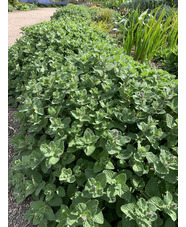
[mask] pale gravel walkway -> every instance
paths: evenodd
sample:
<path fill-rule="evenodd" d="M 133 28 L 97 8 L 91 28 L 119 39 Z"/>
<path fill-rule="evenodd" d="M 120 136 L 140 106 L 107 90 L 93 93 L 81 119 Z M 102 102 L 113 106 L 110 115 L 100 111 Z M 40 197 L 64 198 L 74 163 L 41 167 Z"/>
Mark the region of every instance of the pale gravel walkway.
<path fill-rule="evenodd" d="M 50 19 L 50 18 L 56 10 L 58 8 L 40 8 L 36 10 L 26 11 L 20 11 L 8 12 L 8 46 L 9 46 L 13 45 L 16 41 L 16 39 L 20 38 L 22 34 L 20 34 L 21 30 L 20 28 L 30 26 L 30 25 L 38 23 L 42 21 L 49 21 Z"/>

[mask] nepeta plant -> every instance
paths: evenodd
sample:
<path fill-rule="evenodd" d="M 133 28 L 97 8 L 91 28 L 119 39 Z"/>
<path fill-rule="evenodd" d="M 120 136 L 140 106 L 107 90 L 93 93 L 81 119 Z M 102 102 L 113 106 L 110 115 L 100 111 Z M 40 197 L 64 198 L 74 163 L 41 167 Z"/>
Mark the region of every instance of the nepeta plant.
<path fill-rule="evenodd" d="M 24 29 L 24 36 L 13 46 L 9 48 L 9 86 L 10 102 L 18 104 L 17 117 L 20 121 L 20 131 L 13 139 L 14 147 L 19 152 L 13 163 L 13 169 L 10 173 L 10 184 L 15 186 L 14 194 L 19 204 L 30 194 L 34 200 L 30 205 L 30 210 L 26 212 L 25 217 L 35 225 L 42 226 L 55 226 L 59 227 L 68 226 L 96 226 L 147 226 L 173 226 L 177 219 L 177 82 L 173 76 L 162 70 L 153 69 L 134 61 L 122 52 L 107 35 L 90 27 L 88 22 L 81 22 L 71 21 L 67 18 L 59 21 L 45 22 Z"/>

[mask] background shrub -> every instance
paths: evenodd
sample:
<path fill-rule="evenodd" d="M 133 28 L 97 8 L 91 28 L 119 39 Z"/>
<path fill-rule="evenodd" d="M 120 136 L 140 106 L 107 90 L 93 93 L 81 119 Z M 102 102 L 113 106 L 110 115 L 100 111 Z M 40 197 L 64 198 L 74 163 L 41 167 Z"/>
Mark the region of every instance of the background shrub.
<path fill-rule="evenodd" d="M 19 4 L 18 0 L 8 0 L 8 4 L 10 4 L 14 6 L 14 7 Z"/>
<path fill-rule="evenodd" d="M 152 10 L 160 6 L 160 7 L 164 5 L 166 5 L 166 1 L 164 0 L 128 0 L 130 1 L 126 1 L 120 8 L 122 9 L 127 8 L 136 10 L 139 6 L 139 8 L 141 12 L 147 10 L 147 9 Z"/>
<path fill-rule="evenodd" d="M 29 5 L 25 3 L 19 3 L 18 5 L 17 3 L 16 9 L 22 11 L 29 11 L 30 9 Z"/>
<path fill-rule="evenodd" d="M 88 7 L 82 5 L 80 6 L 69 4 L 68 5 L 59 9 L 55 12 L 51 18 L 51 19 L 55 19 L 64 18 L 64 17 L 69 16 L 73 19 L 75 16 L 76 18 L 77 19 L 82 20 L 82 19 L 86 20 L 90 20 L 91 16 L 89 12 L 89 11 Z"/>
<path fill-rule="evenodd" d="M 178 46 L 177 46 L 172 50 L 171 51 L 169 50 L 166 58 L 165 59 L 165 60 L 162 65 L 162 68 L 170 73 L 175 75 L 178 76 Z"/>
<path fill-rule="evenodd" d="M 102 7 L 107 8 L 112 8 L 112 9 L 118 6 L 118 1 L 114 0 L 106 0 L 108 1 L 100 0 L 93 0 L 90 2 L 100 4 Z"/>
<path fill-rule="evenodd" d="M 14 194 L 19 204 L 30 194 L 35 201 L 31 203 L 31 208 L 24 216 L 38 226 L 125 226 L 172 226 L 177 219 L 177 82 L 174 76 L 162 70 L 153 69 L 134 61 L 122 51 L 108 35 L 90 26 L 91 22 L 72 20 L 67 16 L 59 20 L 54 20 L 37 24 L 24 29 L 24 35 L 14 45 L 9 48 L 9 87 L 10 103 L 18 103 L 17 117 L 20 121 L 20 131 L 13 139 L 15 150 L 19 152 L 13 163 L 14 170 L 10 171 L 10 184 L 15 186 Z"/>
<path fill-rule="evenodd" d="M 8 12 L 10 12 L 14 11 L 14 7 L 10 4 L 8 4 Z"/>
<path fill-rule="evenodd" d="M 112 22 L 113 18 L 114 11 L 111 9 L 105 8 L 100 10 L 99 9 L 97 16 L 98 21 L 101 21 Z"/>
<path fill-rule="evenodd" d="M 173 49 L 163 47 L 158 51 L 153 60 L 154 61 L 155 61 L 162 64 L 162 68 L 170 73 L 175 75 L 178 76 L 178 46 L 177 46 Z"/>
<path fill-rule="evenodd" d="M 36 10 L 38 8 L 36 4 L 31 4 L 27 3 L 28 7 L 29 5 L 30 10 Z"/>

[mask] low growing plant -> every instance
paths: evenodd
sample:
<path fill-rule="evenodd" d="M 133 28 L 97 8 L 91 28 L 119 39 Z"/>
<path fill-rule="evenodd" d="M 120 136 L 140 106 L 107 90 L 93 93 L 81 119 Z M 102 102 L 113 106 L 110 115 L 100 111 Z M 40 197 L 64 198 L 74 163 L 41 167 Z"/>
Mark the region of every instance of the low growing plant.
<path fill-rule="evenodd" d="M 37 5 L 35 4 L 31 4 L 27 3 L 28 7 L 29 5 L 30 10 L 34 10 L 38 9 Z"/>
<path fill-rule="evenodd" d="M 105 8 L 100 10 L 99 9 L 97 16 L 97 20 L 100 21 L 106 21 L 108 23 L 113 21 L 113 17 L 114 11 L 111 9 Z"/>
<path fill-rule="evenodd" d="M 17 10 L 24 11 L 29 11 L 30 9 L 29 5 L 25 3 L 19 3 L 16 7 Z"/>
<path fill-rule="evenodd" d="M 127 8 L 136 10 L 137 8 L 139 9 L 141 13 L 147 10 L 152 10 L 157 8 L 158 7 L 162 7 L 160 6 L 166 5 L 166 0 L 128 0 L 124 2 L 125 3 L 120 6 L 120 9 L 124 9 Z"/>
<path fill-rule="evenodd" d="M 157 53 L 154 58 L 153 61 L 155 61 L 162 64 L 162 68 L 170 73 L 175 75 L 178 76 L 178 47 L 177 45 L 174 49 L 162 47 Z"/>
<path fill-rule="evenodd" d="M 93 27 L 97 27 L 98 29 L 103 31 L 104 32 L 109 32 L 112 28 L 113 26 L 112 25 L 107 23 L 107 21 L 98 21 L 100 22 L 95 23 L 97 22 L 93 23 L 92 24 Z"/>
<path fill-rule="evenodd" d="M 36 226 L 88 226 L 103 226 L 160 227 L 173 226 L 177 219 L 177 81 L 174 76 L 162 70 L 153 69 L 134 60 L 123 52 L 108 35 L 90 26 L 90 21 L 77 22 L 66 17 L 63 19 L 40 23 L 23 29 L 25 34 L 14 45 L 9 48 L 9 92 L 11 103 L 18 103 L 18 111 L 16 115 L 20 122 L 20 131 L 13 139 L 14 148 L 18 153 L 13 162 L 13 168 L 10 172 L 10 185 L 14 185 L 14 194 L 19 204 L 28 196 L 31 195 L 34 201 L 30 203 L 30 209 L 24 216 Z"/>
<path fill-rule="evenodd" d="M 8 0 L 8 4 L 10 4 L 14 6 L 15 7 L 19 4 L 18 0 Z"/>
<path fill-rule="evenodd" d="M 10 4 L 8 4 L 8 12 L 10 12 L 14 11 L 14 7 Z"/>
<path fill-rule="evenodd" d="M 63 18 L 67 16 L 69 16 L 73 19 L 75 16 L 76 18 L 77 19 L 82 20 L 82 19 L 86 20 L 90 20 L 91 16 L 89 12 L 89 11 L 88 7 L 87 7 L 83 5 L 76 5 L 68 4 L 68 5 L 59 9 L 55 12 L 51 18 L 52 19 L 56 19 Z"/>

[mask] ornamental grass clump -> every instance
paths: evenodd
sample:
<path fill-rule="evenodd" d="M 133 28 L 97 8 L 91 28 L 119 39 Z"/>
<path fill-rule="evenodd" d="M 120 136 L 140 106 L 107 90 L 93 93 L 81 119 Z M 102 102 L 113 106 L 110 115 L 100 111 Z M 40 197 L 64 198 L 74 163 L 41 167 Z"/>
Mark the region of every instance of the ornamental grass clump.
<path fill-rule="evenodd" d="M 38 24 L 24 29 L 24 34 L 16 44 L 9 48 L 9 88 L 10 102 L 18 104 L 18 110 L 16 115 L 20 122 L 20 131 L 13 139 L 14 148 L 18 153 L 13 162 L 13 168 L 10 172 L 10 185 L 14 185 L 14 194 L 19 204 L 28 196 L 32 196 L 33 200 L 30 205 L 30 209 L 24 216 L 36 226 L 55 226 L 59 227 L 68 226 L 113 226 L 138 226 L 142 227 L 159 226 L 173 226 L 177 219 L 177 148 L 177 82 L 174 76 L 162 70 L 152 69 L 135 61 L 130 57 L 125 55 L 106 34 L 90 27 L 90 22 L 76 22 L 67 18 Z"/>
<path fill-rule="evenodd" d="M 134 47 L 134 60 L 141 60 L 142 63 L 148 61 L 152 60 L 155 55 L 159 49 L 163 46 L 173 49 L 177 45 L 178 41 L 178 11 L 173 10 L 165 20 L 163 19 L 166 10 L 165 8 L 161 9 L 161 14 L 157 17 L 158 12 L 159 14 L 160 8 L 158 8 L 149 13 L 147 10 L 141 14 L 138 7 L 135 11 L 133 10 L 129 11 L 129 13 L 122 18 L 119 24 L 119 30 L 122 34 L 122 42 L 124 50 L 126 54 L 130 55 Z"/>

